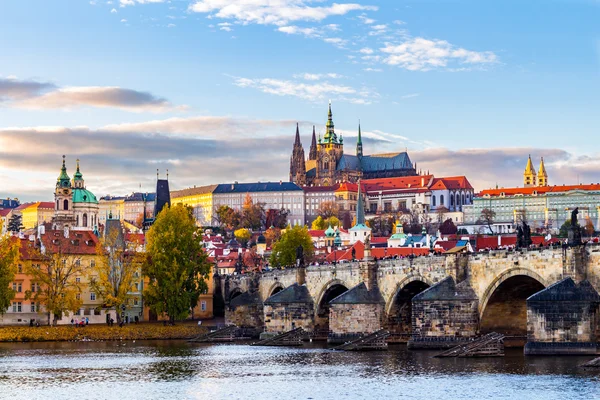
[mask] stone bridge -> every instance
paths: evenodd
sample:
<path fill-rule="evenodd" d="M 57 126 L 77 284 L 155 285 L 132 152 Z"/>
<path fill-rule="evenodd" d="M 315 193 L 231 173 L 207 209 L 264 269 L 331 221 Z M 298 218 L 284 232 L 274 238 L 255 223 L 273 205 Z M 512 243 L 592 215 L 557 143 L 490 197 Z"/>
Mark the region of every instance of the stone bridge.
<path fill-rule="evenodd" d="M 600 245 L 582 247 L 513 251 L 493 251 L 482 253 L 432 256 L 391 260 L 364 260 L 334 265 L 313 266 L 278 270 L 260 274 L 217 277 L 218 296 L 222 296 L 226 306 L 226 320 L 239 326 L 252 327 L 265 332 L 280 332 L 301 326 L 317 337 L 328 337 L 329 342 L 341 342 L 384 327 L 392 333 L 391 341 L 408 341 L 411 347 L 448 347 L 494 330 L 524 343 L 526 337 L 530 353 L 560 353 L 564 348 L 573 349 L 572 342 L 581 342 L 585 352 L 591 345 L 595 351 L 596 329 L 596 312 L 600 299 L 595 289 L 600 287 Z M 547 343 L 567 343 L 558 350 L 548 349 Z M 552 298 L 535 303 L 536 294 Z"/>

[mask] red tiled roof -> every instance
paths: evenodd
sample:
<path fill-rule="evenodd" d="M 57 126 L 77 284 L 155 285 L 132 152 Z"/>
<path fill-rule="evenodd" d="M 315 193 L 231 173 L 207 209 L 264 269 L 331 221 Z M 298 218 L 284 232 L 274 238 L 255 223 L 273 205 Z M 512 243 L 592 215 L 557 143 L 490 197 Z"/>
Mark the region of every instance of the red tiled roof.
<path fill-rule="evenodd" d="M 54 209 L 55 205 L 53 202 L 39 202 L 37 207 L 40 208 L 50 209 Z"/>
<path fill-rule="evenodd" d="M 371 239 L 371 243 L 375 244 L 378 243 L 387 243 L 389 237 L 372 237 Z"/>
<path fill-rule="evenodd" d="M 438 240 L 435 244 L 435 248 L 440 247 L 445 251 L 449 250 L 455 247 L 456 247 L 457 241 L 453 240 L 443 241 L 442 240 Z"/>
<path fill-rule="evenodd" d="M 442 189 L 449 189 L 453 190 L 460 189 L 474 189 L 470 183 L 465 176 L 455 176 L 453 177 L 434 178 L 431 186 L 430 187 L 431 190 Z"/>
<path fill-rule="evenodd" d="M 511 188 L 489 189 L 481 191 L 478 195 L 480 197 L 488 195 L 492 197 L 500 196 L 503 192 L 505 196 L 526 195 L 531 195 L 535 192 L 539 195 L 549 193 L 561 193 L 575 190 L 590 191 L 600 191 L 600 184 L 591 184 L 587 185 L 571 185 L 536 187 L 521 187 Z"/>
<path fill-rule="evenodd" d="M 309 230 L 308 232 L 311 237 L 324 237 L 325 235 L 325 230 Z"/>
<path fill-rule="evenodd" d="M 126 232 L 125 237 L 126 242 L 131 242 L 143 245 L 145 244 L 145 235 L 142 233 L 127 233 Z"/>
<path fill-rule="evenodd" d="M 397 248 L 371 248 L 371 256 L 380 259 L 386 257 L 395 257 L 393 256 L 406 257 L 412 255 L 416 256 L 427 255 L 430 253 L 428 248 L 418 248 L 401 247 Z M 364 245 L 360 240 L 351 247 L 343 250 L 336 250 L 327 255 L 326 261 L 331 262 L 345 260 L 351 261 L 352 257 L 352 248 L 355 248 L 355 259 L 362 259 L 364 256 Z"/>
<path fill-rule="evenodd" d="M 303 187 L 303 189 L 305 193 L 318 192 L 332 192 L 337 190 L 340 186 L 340 184 L 335 184 L 337 185 L 327 186 L 307 186 Z"/>
<path fill-rule="evenodd" d="M 0 209 L 0 216 L 4 217 L 8 215 L 12 210 L 13 209 Z"/>
<path fill-rule="evenodd" d="M 96 246 L 98 243 L 98 238 L 94 235 L 92 231 L 78 231 L 70 230 L 68 239 L 64 237 L 64 231 L 60 230 L 47 230 L 45 234 L 40 237 L 46 249 L 47 253 L 58 253 L 59 251 L 65 254 L 90 255 L 96 254 Z"/>

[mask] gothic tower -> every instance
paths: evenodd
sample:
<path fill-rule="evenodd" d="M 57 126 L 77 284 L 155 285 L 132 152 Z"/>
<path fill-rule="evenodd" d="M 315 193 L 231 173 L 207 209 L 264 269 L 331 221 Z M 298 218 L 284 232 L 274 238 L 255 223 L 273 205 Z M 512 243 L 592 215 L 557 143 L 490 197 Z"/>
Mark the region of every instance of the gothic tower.
<path fill-rule="evenodd" d="M 363 155 L 363 150 L 361 133 L 360 120 L 359 122 L 358 129 L 358 133 L 356 149 L 356 156 L 360 159 L 362 159 Z"/>
<path fill-rule="evenodd" d="M 332 117 L 331 102 L 329 102 L 328 115 L 328 119 L 326 125 L 326 131 L 322 140 L 319 140 L 317 153 L 316 174 L 316 181 L 320 184 L 325 186 L 335 184 L 335 177 L 337 165 L 343 154 L 343 139 L 340 134 L 339 139 L 335 131 Z"/>
<path fill-rule="evenodd" d="M 312 139 L 311 144 L 309 152 L 309 160 L 316 160 L 317 158 L 317 144 L 315 132 L 315 127 L 313 124 L 313 128 Z"/>
<path fill-rule="evenodd" d="M 543 158 L 542 156 L 541 160 L 537 175 L 537 185 L 541 187 L 546 186 L 548 186 L 548 176 L 545 167 Z"/>
<path fill-rule="evenodd" d="M 303 148 L 300 140 L 299 129 L 298 124 L 297 124 L 295 140 L 292 155 L 290 161 L 290 181 L 302 186 L 306 184 L 306 174 L 305 157 Z"/>
<path fill-rule="evenodd" d="M 524 187 L 529 187 L 536 186 L 536 173 L 534 168 L 532 162 L 530 155 L 529 155 L 526 167 L 524 173 Z"/>

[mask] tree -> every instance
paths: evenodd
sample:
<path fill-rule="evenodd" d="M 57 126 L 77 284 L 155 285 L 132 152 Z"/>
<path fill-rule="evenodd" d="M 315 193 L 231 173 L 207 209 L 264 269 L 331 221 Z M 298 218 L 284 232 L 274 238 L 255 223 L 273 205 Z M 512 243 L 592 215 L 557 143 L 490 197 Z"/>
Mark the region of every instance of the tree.
<path fill-rule="evenodd" d="M 449 218 L 442 223 L 439 228 L 440 233 L 446 235 L 456 234 L 458 230 L 452 219 Z"/>
<path fill-rule="evenodd" d="M 266 221 L 265 215 L 264 204 L 260 203 L 253 203 L 251 196 L 247 193 L 244 203 L 242 207 L 241 216 L 241 224 L 242 226 L 250 229 L 257 230 L 262 228 Z"/>
<path fill-rule="evenodd" d="M 480 217 L 478 223 L 486 225 L 489 230 L 489 234 L 493 234 L 493 230 L 491 226 L 493 223 L 495 219 L 496 215 L 495 211 L 491 210 L 487 208 L 484 208 L 481 212 Z"/>
<path fill-rule="evenodd" d="M 216 219 L 219 226 L 224 226 L 228 229 L 236 229 L 240 226 L 241 217 L 240 213 L 236 211 L 230 207 L 226 205 L 222 205 L 217 208 L 215 213 Z"/>
<path fill-rule="evenodd" d="M 326 220 L 334 216 L 338 216 L 339 212 L 339 208 L 337 204 L 333 201 L 325 201 L 321 203 L 321 204 L 318 211 L 318 215 L 322 217 L 322 218 Z"/>
<path fill-rule="evenodd" d="M 325 229 L 325 221 L 320 215 L 312 222 L 311 227 L 311 229 L 316 230 L 321 230 Z"/>
<path fill-rule="evenodd" d="M 135 274 L 139 270 L 141 260 L 139 255 L 134 251 L 127 251 L 122 233 L 119 228 L 114 227 L 105 229 L 105 234 L 98 244 L 96 250 L 97 257 L 96 262 L 96 266 L 92 273 L 90 280 L 90 288 L 103 299 L 103 307 L 109 309 L 113 309 L 117 310 L 117 321 L 120 322 L 120 310 L 122 306 L 127 304 L 133 290 Z"/>
<path fill-rule="evenodd" d="M 281 236 L 281 228 L 277 228 L 273 227 L 275 228 L 270 228 L 266 231 L 264 236 L 267 241 L 268 244 L 271 244 L 277 241 Z"/>
<path fill-rule="evenodd" d="M 443 206 L 438 206 L 436 210 L 436 217 L 437 221 L 435 221 L 439 224 L 441 224 L 446 221 L 445 215 L 449 212 L 449 209 L 446 207 L 442 205 Z"/>
<path fill-rule="evenodd" d="M 568 237 L 568 232 L 571 227 L 571 219 L 567 219 L 562 225 L 560 228 L 559 232 L 559 236 L 562 237 Z"/>
<path fill-rule="evenodd" d="M 266 214 L 266 221 L 265 226 L 269 227 L 272 226 L 282 229 L 287 225 L 287 219 L 289 214 L 289 210 L 282 208 L 278 210 L 276 209 L 269 209 Z"/>
<path fill-rule="evenodd" d="M 22 216 L 18 214 L 14 213 L 13 213 L 10 219 L 8 224 L 7 229 L 8 232 L 17 233 L 24 229 L 23 225 L 22 224 Z"/>
<path fill-rule="evenodd" d="M 8 308 L 15 295 L 14 290 L 10 287 L 10 283 L 13 282 L 17 269 L 19 250 L 18 243 L 9 236 L 0 237 L 0 315 L 3 315 Z M 2 231 L 2 220 L 0 220 L 0 231 Z"/>
<path fill-rule="evenodd" d="M 241 228 L 236 230 L 235 229 L 234 236 L 240 241 L 241 241 L 242 244 L 244 247 L 251 237 L 251 231 L 245 228 Z"/>
<path fill-rule="evenodd" d="M 351 228 L 352 226 L 352 219 L 350 214 L 347 210 L 343 215 L 342 223 L 343 229 L 345 229 L 346 230 Z"/>
<path fill-rule="evenodd" d="M 584 231 L 587 236 L 590 237 L 594 235 L 595 229 L 592 221 L 589 216 L 586 216 L 585 221 Z"/>
<path fill-rule="evenodd" d="M 147 235 L 146 256 L 143 263 L 143 272 L 150 279 L 145 292 L 146 303 L 152 311 L 158 314 L 166 313 L 172 323 L 176 320 L 186 318 L 191 310 L 197 303 L 200 295 L 208 290 L 206 279 L 211 270 L 211 266 L 203 249 L 200 240 L 201 233 L 196 226 L 191 208 L 180 205 L 171 208 L 165 207 L 160 213 Z"/>
<path fill-rule="evenodd" d="M 288 229 L 282 234 L 280 239 L 273 245 L 270 263 L 273 266 L 288 266 L 295 265 L 296 261 L 296 250 L 298 246 L 302 246 L 304 253 L 304 258 L 306 262 L 310 262 L 314 253 L 314 248 L 312 239 L 306 227 L 296 226 L 294 228 Z"/>
<path fill-rule="evenodd" d="M 45 253 L 36 248 L 28 249 L 29 257 L 26 269 L 31 278 L 32 283 L 36 283 L 38 290 L 26 290 L 26 299 L 31 299 L 43 305 L 47 313 L 48 323 L 56 325 L 57 321 L 67 312 L 75 312 L 80 309 L 82 302 L 81 297 L 87 273 L 75 248 L 67 238 L 55 239 L 58 243 L 46 247 Z"/>
<path fill-rule="evenodd" d="M 136 217 L 135 224 L 136 227 L 141 228 L 143 227 L 143 223 L 145 218 L 145 216 L 143 212 Z"/>

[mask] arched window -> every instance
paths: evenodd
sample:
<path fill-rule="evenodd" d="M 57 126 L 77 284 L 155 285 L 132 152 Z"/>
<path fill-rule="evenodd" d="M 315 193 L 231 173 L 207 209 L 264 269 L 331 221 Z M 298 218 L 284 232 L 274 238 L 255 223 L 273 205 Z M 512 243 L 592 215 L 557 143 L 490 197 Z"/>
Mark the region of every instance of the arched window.
<path fill-rule="evenodd" d="M 67 211 L 68 209 L 69 211 L 69 203 L 67 199 L 66 198 L 63 202 L 63 210 Z"/>
<path fill-rule="evenodd" d="M 466 195 L 462 194 L 462 204 L 466 204 L 465 201 L 465 196 Z"/>
<path fill-rule="evenodd" d="M 450 206 L 453 206 L 454 204 L 454 197 L 451 193 L 450 195 Z"/>
<path fill-rule="evenodd" d="M 457 206 L 460 205 L 460 196 L 457 192 L 456 197 L 456 204 Z"/>
<path fill-rule="evenodd" d="M 444 204 L 444 196 L 442 195 L 440 195 L 440 206 L 443 206 Z"/>
<path fill-rule="evenodd" d="M 56 200 L 56 210 L 60 209 L 59 208 L 59 202 L 60 201 Z"/>
<path fill-rule="evenodd" d="M 435 207 L 436 205 L 436 196 L 434 196 L 436 195 L 432 196 L 432 206 Z"/>
<path fill-rule="evenodd" d="M 86 213 L 84 213 L 83 216 L 82 221 L 83 219 L 83 227 L 87 227 L 88 226 L 87 221 L 88 223 L 88 218 Z"/>
<path fill-rule="evenodd" d="M 79 215 L 77 215 L 76 218 L 76 226 L 79 226 Z"/>

